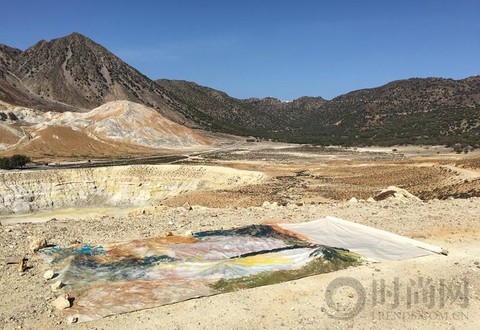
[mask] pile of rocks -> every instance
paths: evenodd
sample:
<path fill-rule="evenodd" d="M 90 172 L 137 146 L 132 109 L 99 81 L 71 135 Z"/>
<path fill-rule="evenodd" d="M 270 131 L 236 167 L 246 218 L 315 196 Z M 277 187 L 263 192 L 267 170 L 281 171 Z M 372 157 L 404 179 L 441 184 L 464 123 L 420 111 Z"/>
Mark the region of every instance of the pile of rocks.
<path fill-rule="evenodd" d="M 377 195 L 373 197 L 369 197 L 366 202 L 373 202 L 387 200 L 393 200 L 403 202 L 410 202 L 415 201 L 420 203 L 421 199 L 404 189 L 393 186 L 389 186 L 389 187 L 380 191 Z M 353 196 L 347 203 L 354 203 L 365 202 L 364 200 L 359 200 Z"/>

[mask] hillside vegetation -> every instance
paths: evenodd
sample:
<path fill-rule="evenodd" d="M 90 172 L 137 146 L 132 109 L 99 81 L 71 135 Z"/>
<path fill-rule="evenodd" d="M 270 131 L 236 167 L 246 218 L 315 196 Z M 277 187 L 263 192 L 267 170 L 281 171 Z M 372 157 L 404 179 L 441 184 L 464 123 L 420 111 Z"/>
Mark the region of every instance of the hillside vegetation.
<path fill-rule="evenodd" d="M 320 97 L 302 97 L 287 103 L 271 97 L 244 99 L 236 99 L 223 92 L 186 81 L 161 79 L 153 81 L 92 40 L 78 33 L 49 41 L 41 41 L 24 51 L 0 44 L 0 101 L 45 111 L 86 111 L 111 101 L 126 100 L 146 105 L 153 108 L 167 118 L 188 127 L 275 140 L 302 143 L 349 145 L 439 144 L 456 145 L 463 150 L 480 145 L 480 75 L 460 80 L 437 78 L 417 78 L 395 81 L 379 87 L 354 91 L 327 101 Z"/>

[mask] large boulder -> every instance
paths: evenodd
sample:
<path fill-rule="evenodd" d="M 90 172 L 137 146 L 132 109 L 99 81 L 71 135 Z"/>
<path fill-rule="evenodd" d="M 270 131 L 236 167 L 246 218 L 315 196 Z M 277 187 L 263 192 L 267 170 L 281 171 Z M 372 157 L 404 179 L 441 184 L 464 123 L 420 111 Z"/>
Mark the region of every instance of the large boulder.
<path fill-rule="evenodd" d="M 381 201 L 387 199 L 393 199 L 403 201 L 421 201 L 421 199 L 406 190 L 395 186 L 391 186 L 383 190 L 377 195 L 374 198 L 375 201 Z"/>

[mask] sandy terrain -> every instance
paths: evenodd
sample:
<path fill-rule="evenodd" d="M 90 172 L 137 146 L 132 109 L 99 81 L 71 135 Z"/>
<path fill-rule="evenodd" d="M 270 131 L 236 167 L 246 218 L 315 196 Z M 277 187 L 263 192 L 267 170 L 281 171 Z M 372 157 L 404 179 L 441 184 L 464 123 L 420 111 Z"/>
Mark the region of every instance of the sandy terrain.
<path fill-rule="evenodd" d="M 220 165 L 237 169 L 263 171 L 267 178 L 256 183 L 210 191 L 191 191 L 160 201 L 156 208 L 133 214 L 92 214 L 76 220 L 58 219 L 42 223 L 10 224 L 0 227 L 0 256 L 27 255 L 30 268 L 20 275 L 15 265 L 2 265 L 0 269 L 0 326 L 6 329 L 23 328 L 49 329 L 54 328 L 83 329 L 195 329 L 199 328 L 218 329 L 284 328 L 289 329 L 349 328 L 360 329 L 369 328 L 476 329 L 480 323 L 480 220 L 479 176 L 477 155 L 427 154 L 406 155 L 395 152 L 373 153 L 369 151 L 322 150 L 309 147 L 254 144 L 190 157 L 185 163 Z M 409 260 L 371 264 L 285 283 L 192 300 L 171 305 L 111 317 L 89 323 L 69 324 L 50 304 L 55 297 L 42 276 L 48 267 L 39 256 L 28 251 L 28 236 L 46 236 L 50 244 L 67 245 L 73 242 L 101 243 L 162 235 L 166 230 L 181 235 L 186 232 L 225 228 L 269 221 L 296 222 L 312 220 L 325 215 L 331 215 L 372 226 L 441 246 L 449 251 L 448 255 L 436 255 Z M 326 297 L 327 287 L 338 277 L 350 277 L 359 282 L 365 293 L 365 301 L 357 316 L 344 320 L 334 319 L 335 309 L 348 310 L 358 302 L 364 293 L 347 288 L 333 292 L 331 305 Z M 375 195 L 390 184 L 400 186 L 421 197 L 423 201 L 393 199 L 374 202 L 347 202 L 352 196 L 362 200 Z M 373 289 L 384 279 L 386 285 L 385 303 L 379 303 L 378 291 Z M 394 307 L 394 283 L 399 282 L 398 306 Z M 433 300 L 422 301 L 424 291 L 432 293 Z M 194 207 L 191 211 L 181 206 L 186 200 Z M 442 306 L 442 291 L 450 292 Z M 419 302 L 415 301 L 415 292 L 419 293 Z M 420 277 L 425 281 L 422 289 Z"/>

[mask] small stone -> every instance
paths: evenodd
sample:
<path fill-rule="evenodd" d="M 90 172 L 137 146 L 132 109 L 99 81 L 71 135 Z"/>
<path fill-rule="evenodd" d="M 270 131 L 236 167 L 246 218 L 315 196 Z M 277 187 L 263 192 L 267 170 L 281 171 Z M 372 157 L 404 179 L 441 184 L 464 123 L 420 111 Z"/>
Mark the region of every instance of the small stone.
<path fill-rule="evenodd" d="M 62 281 L 58 281 L 51 285 L 52 292 L 53 291 L 57 291 L 61 289 L 64 285 Z"/>
<path fill-rule="evenodd" d="M 350 203 L 358 203 L 358 202 L 357 198 L 353 197 L 347 202 Z"/>
<path fill-rule="evenodd" d="M 183 203 L 183 208 L 184 208 L 189 211 L 193 209 L 191 205 L 187 202 L 184 204 Z"/>
<path fill-rule="evenodd" d="M 192 237 L 193 236 L 193 232 L 190 230 L 189 230 L 185 232 L 184 235 L 186 237 Z"/>
<path fill-rule="evenodd" d="M 68 316 L 70 317 L 66 317 L 68 318 L 66 319 L 68 323 L 72 324 L 73 323 L 77 323 L 78 321 L 78 317 L 74 316 Z"/>
<path fill-rule="evenodd" d="M 354 298 L 354 294 L 353 293 L 349 293 L 348 296 L 350 298 Z"/>
<path fill-rule="evenodd" d="M 263 201 L 262 207 L 265 208 L 269 207 L 270 206 L 270 202 L 266 201 L 264 203 Z"/>
<path fill-rule="evenodd" d="M 36 252 L 40 249 L 47 246 L 47 239 L 44 237 L 40 237 L 40 236 L 38 237 L 30 237 L 29 240 L 29 247 L 32 252 Z"/>
<path fill-rule="evenodd" d="M 373 197 L 369 197 L 367 200 L 367 202 L 375 202 L 375 199 Z"/>
<path fill-rule="evenodd" d="M 68 294 L 66 294 L 58 297 L 52 302 L 52 306 L 58 309 L 59 310 L 63 310 L 71 307 L 71 303 L 69 298 L 70 298 Z"/>
<path fill-rule="evenodd" d="M 173 236 L 173 233 L 170 231 L 164 231 L 162 235 L 162 237 L 168 237 Z"/>
<path fill-rule="evenodd" d="M 213 212 L 210 212 L 210 216 L 213 217 L 217 217 L 218 216 L 217 213 Z"/>
<path fill-rule="evenodd" d="M 48 270 L 44 273 L 43 277 L 45 280 L 49 280 L 53 278 L 55 274 L 54 274 L 53 270 Z"/>

